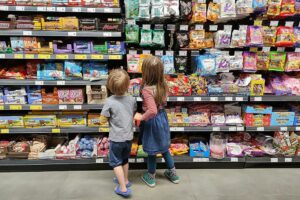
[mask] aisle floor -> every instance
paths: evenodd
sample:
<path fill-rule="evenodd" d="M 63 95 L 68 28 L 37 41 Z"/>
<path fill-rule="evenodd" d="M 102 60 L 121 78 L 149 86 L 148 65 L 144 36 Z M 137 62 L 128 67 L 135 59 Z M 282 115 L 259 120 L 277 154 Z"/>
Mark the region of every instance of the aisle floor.
<path fill-rule="evenodd" d="M 133 194 L 131 199 L 138 200 L 239 200 L 300 200 L 299 180 L 300 174 L 300 169 L 241 169 L 237 170 L 229 169 L 204 169 L 198 170 L 178 170 L 182 180 L 179 185 L 175 185 L 167 181 L 162 175 L 163 171 L 159 170 L 158 183 L 157 187 L 153 189 L 146 186 L 141 182 L 140 177 L 142 171 L 131 171 L 130 174 L 134 184 L 132 188 Z M 114 184 L 112 183 L 113 171 L 72 171 L 70 172 L 37 172 L 15 173 L 0 173 L 0 200 L 17 200 L 114 200 L 123 199 L 113 193 Z"/>

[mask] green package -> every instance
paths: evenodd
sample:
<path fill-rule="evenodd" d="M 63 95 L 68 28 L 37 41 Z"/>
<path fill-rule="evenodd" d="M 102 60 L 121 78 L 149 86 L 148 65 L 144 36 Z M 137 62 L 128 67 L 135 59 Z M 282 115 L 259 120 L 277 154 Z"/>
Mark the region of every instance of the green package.
<path fill-rule="evenodd" d="M 141 40 L 140 45 L 143 46 L 151 46 L 152 44 L 152 30 L 144 29 L 142 29 L 141 32 Z"/>
<path fill-rule="evenodd" d="M 134 19 L 138 18 L 139 12 L 139 0 L 125 0 L 125 11 L 126 15 L 125 15 L 127 19 L 130 18 L 134 18 Z"/>
<path fill-rule="evenodd" d="M 164 36 L 165 34 L 164 30 L 153 30 L 153 45 L 161 47 L 165 47 L 165 38 Z"/>
<path fill-rule="evenodd" d="M 126 41 L 127 43 L 131 43 L 138 44 L 139 42 L 139 27 L 138 25 L 134 25 L 126 24 L 125 31 L 126 37 Z"/>
<path fill-rule="evenodd" d="M 286 53 L 282 52 L 270 52 L 270 59 L 269 70 L 272 71 L 284 71 L 284 69 L 286 58 Z"/>

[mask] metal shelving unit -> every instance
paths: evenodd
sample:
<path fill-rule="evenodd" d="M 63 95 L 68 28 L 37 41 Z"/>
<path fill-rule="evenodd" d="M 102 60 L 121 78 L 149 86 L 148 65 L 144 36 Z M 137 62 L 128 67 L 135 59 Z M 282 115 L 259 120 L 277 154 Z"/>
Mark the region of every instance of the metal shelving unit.
<path fill-rule="evenodd" d="M 53 110 L 51 111 L 56 110 L 99 110 L 103 108 L 103 105 L 101 104 L 86 104 L 68 105 L 64 104 L 56 105 L 38 104 L 30 104 L 32 105 L 24 104 L 13 104 L 9 105 L 5 104 L 6 105 L 0 105 L 0 110 L 22 110 L 26 111 L 33 110 L 48 110 L 46 111 Z"/>
<path fill-rule="evenodd" d="M 13 54 L 0 54 L 0 59 L 40 59 L 63 60 L 69 60 L 67 59 L 74 60 L 121 60 L 123 59 L 123 55 L 112 55 L 92 54 L 30 54 L 17 53 Z"/>
<path fill-rule="evenodd" d="M 18 80 L 4 79 L 0 79 L 0 85 L 12 86 L 17 85 L 31 85 L 50 86 L 76 86 L 95 85 L 104 85 L 106 84 L 106 80 L 94 81 L 73 80 L 67 81 L 63 80 L 59 81 L 51 81 L 33 80 Z"/>
<path fill-rule="evenodd" d="M 300 100 L 300 96 L 281 96 L 269 95 L 267 96 L 251 97 L 250 98 L 250 102 L 280 102 L 284 101 L 293 102 L 299 102 Z"/>

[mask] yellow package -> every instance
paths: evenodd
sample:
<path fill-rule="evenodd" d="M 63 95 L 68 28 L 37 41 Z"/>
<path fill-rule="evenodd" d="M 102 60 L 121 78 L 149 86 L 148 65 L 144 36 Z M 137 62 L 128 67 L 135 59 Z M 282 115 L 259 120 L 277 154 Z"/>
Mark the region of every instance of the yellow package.
<path fill-rule="evenodd" d="M 62 30 L 79 30 L 79 22 L 78 18 L 74 17 L 62 17 L 61 20 Z"/>
<path fill-rule="evenodd" d="M 250 85 L 250 95 L 253 96 L 262 96 L 264 95 L 265 87 L 265 80 L 261 78 L 259 79 L 252 79 Z"/>
<path fill-rule="evenodd" d="M 193 11 L 192 22 L 193 23 L 202 23 L 206 22 L 206 4 L 204 3 L 194 3 L 192 10 Z"/>
<path fill-rule="evenodd" d="M 220 4 L 215 3 L 211 2 L 210 2 L 208 6 L 207 17 L 207 19 L 213 22 L 217 21 L 219 19 L 220 13 Z"/>
<path fill-rule="evenodd" d="M 24 118 L 24 124 L 26 128 L 53 128 L 57 126 L 56 116 L 54 115 L 26 115 Z"/>
<path fill-rule="evenodd" d="M 139 58 L 138 68 L 138 72 L 141 73 L 142 71 L 142 64 L 145 58 L 146 59 L 148 57 L 152 56 L 151 55 L 145 54 L 141 54 Z"/>
<path fill-rule="evenodd" d="M 22 116 L 0 116 L 0 128 L 20 128 L 24 127 L 23 118 Z"/>
<path fill-rule="evenodd" d="M 196 49 L 205 48 L 205 31 L 203 30 L 193 30 L 191 31 L 190 32 L 190 43 L 189 47 L 192 49 Z"/>
<path fill-rule="evenodd" d="M 86 120 L 86 115 L 60 115 L 58 118 L 58 126 L 61 127 L 83 127 L 87 125 Z"/>

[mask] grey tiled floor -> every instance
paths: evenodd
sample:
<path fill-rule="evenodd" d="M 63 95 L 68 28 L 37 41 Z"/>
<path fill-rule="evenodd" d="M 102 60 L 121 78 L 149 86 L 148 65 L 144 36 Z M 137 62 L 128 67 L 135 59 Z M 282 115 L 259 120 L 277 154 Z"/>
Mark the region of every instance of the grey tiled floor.
<path fill-rule="evenodd" d="M 224 170 L 216 169 L 207 170 L 200 169 L 198 170 L 177 170 L 181 178 L 181 182 L 178 186 L 167 181 L 162 175 L 163 171 L 158 170 L 158 182 L 157 187 L 153 189 L 146 186 L 141 182 L 140 177 L 142 171 L 131 171 L 130 176 L 134 184 L 132 188 L 133 194 L 131 199 L 142 200 L 240 200 L 300 200 L 300 169 L 222 169 Z M 112 183 L 113 171 L 72 171 L 70 172 L 37 172 L 15 173 L 0 173 L 0 200 L 108 200 L 123 199 L 113 193 L 114 184 Z"/>

